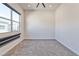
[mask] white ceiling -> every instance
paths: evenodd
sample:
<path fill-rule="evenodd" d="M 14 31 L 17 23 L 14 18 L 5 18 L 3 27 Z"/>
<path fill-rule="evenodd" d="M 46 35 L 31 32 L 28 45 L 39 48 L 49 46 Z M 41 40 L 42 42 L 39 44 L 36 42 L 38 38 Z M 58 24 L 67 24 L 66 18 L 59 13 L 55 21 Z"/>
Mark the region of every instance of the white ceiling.
<path fill-rule="evenodd" d="M 20 6 L 25 10 L 54 10 L 61 4 L 59 3 L 44 3 L 45 5 L 45 9 L 44 7 L 41 2 L 40 4 L 39 2 L 39 5 L 37 9 L 36 7 L 38 3 L 19 3 Z"/>

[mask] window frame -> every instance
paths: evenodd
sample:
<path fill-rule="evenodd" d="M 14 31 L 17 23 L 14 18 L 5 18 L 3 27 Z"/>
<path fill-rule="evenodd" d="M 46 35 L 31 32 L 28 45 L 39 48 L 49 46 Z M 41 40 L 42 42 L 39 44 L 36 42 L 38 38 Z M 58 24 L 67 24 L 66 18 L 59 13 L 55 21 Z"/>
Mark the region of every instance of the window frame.
<path fill-rule="evenodd" d="M 1 3 L 10 9 L 11 10 L 10 13 L 10 19 L 3 17 L 4 16 L 0 17 L 1 18 L 7 20 L 9 20 L 11 23 L 11 29 L 10 27 L 11 31 L 9 32 L 20 32 L 20 18 L 21 14 L 13 8 L 8 4 L 6 3 Z M 19 16 L 18 20 L 19 18 L 19 21 L 15 21 L 11 18 L 13 17 L 13 13 L 11 12 L 14 12 L 18 14 Z M 19 29 L 17 31 L 13 31 L 13 22 L 15 22 L 19 24 Z M 8 32 L 4 32 L 2 33 L 6 33 Z"/>

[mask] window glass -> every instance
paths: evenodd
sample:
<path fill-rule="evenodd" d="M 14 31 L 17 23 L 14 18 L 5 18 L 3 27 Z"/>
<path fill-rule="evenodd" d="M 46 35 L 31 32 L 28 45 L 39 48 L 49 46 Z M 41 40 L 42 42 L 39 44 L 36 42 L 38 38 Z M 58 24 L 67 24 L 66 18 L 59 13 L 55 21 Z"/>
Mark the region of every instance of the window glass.
<path fill-rule="evenodd" d="M 19 23 L 15 22 L 13 22 L 13 32 L 18 32 L 19 30 Z"/>
<path fill-rule="evenodd" d="M 2 17 L 10 19 L 12 18 L 10 17 L 11 15 L 11 10 L 6 6 L 2 4 L 0 4 L 0 17 Z"/>
<path fill-rule="evenodd" d="M 9 32 L 11 31 L 11 22 L 8 20 L 0 18 L 0 33 Z"/>
<path fill-rule="evenodd" d="M 12 14 L 12 20 L 19 22 L 19 14 L 17 14 L 17 13 L 13 11 Z"/>
<path fill-rule="evenodd" d="M 3 4 L 0 4 L 0 33 L 11 32 L 11 31 L 16 32 L 20 31 L 19 30 L 19 17 L 20 15 L 12 9 Z M 12 12 L 11 13 L 11 11 L 12 11 Z"/>

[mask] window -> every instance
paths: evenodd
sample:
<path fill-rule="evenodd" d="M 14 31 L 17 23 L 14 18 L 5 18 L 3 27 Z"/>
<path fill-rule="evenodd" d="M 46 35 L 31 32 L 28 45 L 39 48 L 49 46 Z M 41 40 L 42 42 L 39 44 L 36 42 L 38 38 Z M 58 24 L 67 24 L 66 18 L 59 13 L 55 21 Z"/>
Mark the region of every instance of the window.
<path fill-rule="evenodd" d="M 11 32 L 18 32 L 19 30 L 19 25 L 20 21 L 19 20 L 20 14 L 18 14 L 16 10 L 11 7 L 10 8 L 8 4 L 8 6 L 4 4 L 0 4 L 0 33 Z"/>
<path fill-rule="evenodd" d="M 11 9 L 10 9 L 4 5 L 2 4 L 0 4 L 0 17 L 2 17 L 10 19 L 10 15 L 11 17 L 10 13 L 11 15 Z"/>
<path fill-rule="evenodd" d="M 18 31 L 20 30 L 18 30 L 19 28 L 19 16 L 16 12 L 12 11 L 13 17 L 12 18 L 13 26 L 12 26 L 13 28 L 13 32 Z"/>
<path fill-rule="evenodd" d="M 16 32 L 20 30 L 18 30 L 19 28 L 19 24 L 15 22 L 13 22 L 13 32 L 17 31 Z"/>
<path fill-rule="evenodd" d="M 13 13 L 13 17 L 12 17 L 14 21 L 20 22 L 19 21 L 19 15 L 15 12 L 13 10 L 12 15 Z"/>
<path fill-rule="evenodd" d="M 7 20 L 0 18 L 0 33 L 6 32 L 10 32 L 11 30 L 11 22 L 8 20 Z"/>

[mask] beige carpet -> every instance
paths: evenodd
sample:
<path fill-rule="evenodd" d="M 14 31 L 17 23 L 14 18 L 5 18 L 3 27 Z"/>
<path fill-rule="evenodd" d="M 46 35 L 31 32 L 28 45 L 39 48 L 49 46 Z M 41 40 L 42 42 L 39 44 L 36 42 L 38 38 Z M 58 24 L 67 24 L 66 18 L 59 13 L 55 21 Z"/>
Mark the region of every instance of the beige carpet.
<path fill-rule="evenodd" d="M 68 49 L 59 43 L 58 41 L 54 40 L 25 40 L 20 43 L 18 48 L 16 48 L 15 52 L 13 54 L 9 54 L 12 56 L 76 56 L 76 54 L 72 52 Z M 9 52 L 5 55 L 8 55 L 8 53 L 11 53 Z"/>

